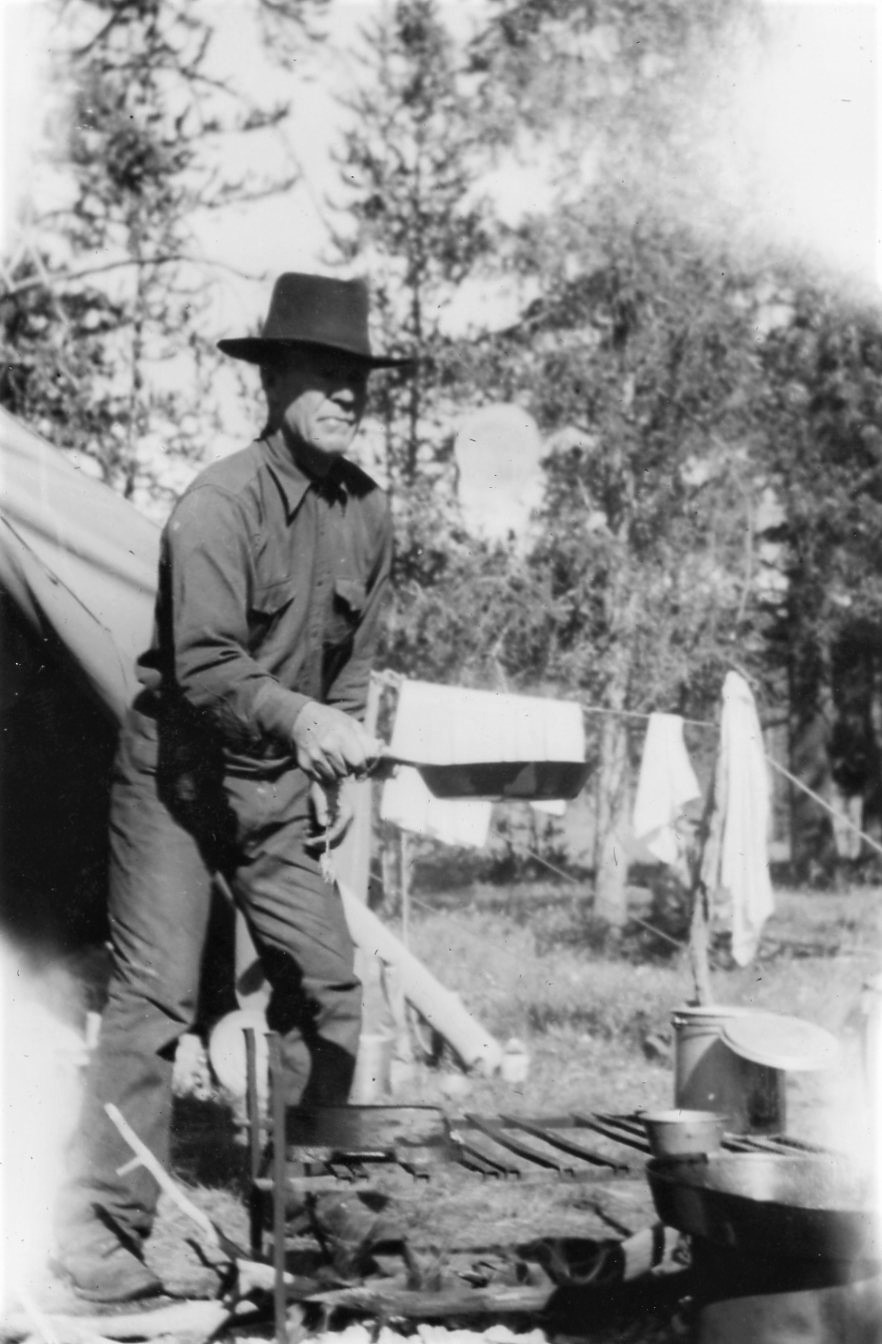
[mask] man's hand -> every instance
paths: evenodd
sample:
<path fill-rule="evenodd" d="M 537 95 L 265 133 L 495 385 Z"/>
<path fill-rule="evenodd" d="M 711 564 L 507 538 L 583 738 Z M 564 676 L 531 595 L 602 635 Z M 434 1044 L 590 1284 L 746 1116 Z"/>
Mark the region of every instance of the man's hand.
<path fill-rule="evenodd" d="M 375 738 L 355 719 L 341 711 L 314 701 L 309 701 L 296 716 L 292 732 L 298 766 L 311 777 L 323 783 L 332 783 L 349 775 L 363 774 L 376 760 L 384 745 Z"/>

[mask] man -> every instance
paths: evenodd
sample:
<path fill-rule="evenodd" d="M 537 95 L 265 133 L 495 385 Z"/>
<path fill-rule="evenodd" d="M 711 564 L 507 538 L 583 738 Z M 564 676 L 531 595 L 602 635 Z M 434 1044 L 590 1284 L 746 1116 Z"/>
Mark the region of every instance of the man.
<path fill-rule="evenodd" d="M 223 352 L 259 365 L 267 406 L 266 429 L 249 447 L 204 470 L 180 498 L 163 532 L 153 640 L 137 666 L 141 686 L 120 738 L 111 799 L 109 912 L 114 964 L 100 1038 L 88 1077 L 72 1173 L 59 1206 L 58 1265 L 83 1297 L 116 1302 L 158 1293 L 162 1285 L 141 1259 L 156 1209 L 157 1184 L 143 1168 L 119 1174 L 132 1155 L 103 1109 L 111 1101 L 162 1163 L 168 1159 L 172 1071 L 176 1041 L 193 1024 L 213 881 L 220 874 L 247 921 L 271 988 L 267 1025 L 281 1034 L 288 1104 L 340 1104 L 348 1099 L 360 1029 L 361 991 L 339 893 L 323 879 L 318 850 L 341 839 L 348 817 L 337 797 L 340 782 L 369 770 L 381 746 L 361 725 L 391 556 L 391 523 L 386 499 L 375 483 L 345 457 L 362 419 L 370 370 L 406 362 L 372 355 L 365 284 L 291 272 L 277 280 L 261 337 L 220 341 Z"/>

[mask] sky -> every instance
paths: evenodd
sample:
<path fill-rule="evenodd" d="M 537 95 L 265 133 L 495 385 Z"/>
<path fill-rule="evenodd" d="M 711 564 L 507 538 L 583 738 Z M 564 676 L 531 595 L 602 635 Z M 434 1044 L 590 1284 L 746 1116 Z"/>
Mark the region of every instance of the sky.
<path fill-rule="evenodd" d="M 701 185 L 708 214 L 732 212 L 754 236 L 809 255 L 878 295 L 882 289 L 882 154 L 881 6 L 870 0 L 767 0 L 773 39 L 766 48 L 722 51 L 716 64 L 704 73 L 706 100 L 685 130 L 704 145 L 707 180 Z M 295 114 L 285 132 L 241 137 L 239 165 L 254 161 L 267 170 L 300 172 L 300 186 L 281 197 L 196 220 L 200 248 L 220 282 L 210 317 L 219 337 L 251 331 L 264 314 L 272 277 L 286 269 L 328 269 L 327 197 L 339 188 L 331 151 L 342 130 L 335 94 L 358 76 L 357 36 L 361 25 L 381 13 L 388 0 L 331 0 L 327 39 L 311 80 L 295 79 L 265 58 L 251 28 L 247 0 L 202 0 L 216 14 L 215 72 L 222 78 L 285 99 L 295 88 Z M 54 38 L 44 0 L 0 0 L 4 62 L 0 136 L 0 220 L 5 234 L 31 179 L 47 52 Z M 470 489 L 474 499 L 495 472 L 499 483 L 489 508 L 474 510 L 486 529 L 499 531 L 525 511 L 522 470 L 527 455 L 537 473 L 539 455 L 532 430 L 524 444 L 491 428 L 480 442 L 484 457 Z M 463 285 L 446 318 L 450 334 L 466 339 L 476 317 L 503 325 L 515 320 L 519 296 L 510 290 Z M 546 162 L 501 165 L 490 182 L 499 210 L 510 222 L 548 189 L 548 171 L 555 165 Z M 232 395 L 218 452 L 230 451 L 250 430 L 241 403 Z M 446 0 L 443 11 L 464 35 L 480 13 L 481 0 Z M 512 453 L 520 454 L 521 481 L 512 466 Z M 235 147 L 227 146 L 230 166 L 236 167 Z M 467 461 L 477 465 L 477 449 Z"/>
<path fill-rule="evenodd" d="M 882 179 L 880 173 L 882 102 L 879 61 L 882 50 L 882 16 L 875 0 L 852 3 L 831 3 L 827 0 L 769 4 L 777 35 L 770 51 L 757 67 L 738 70 L 736 91 L 737 127 L 730 147 L 730 164 L 752 159 L 757 169 L 758 199 L 744 199 L 744 210 L 757 209 L 764 225 L 779 243 L 808 246 L 839 269 L 882 286 Z M 723 162 L 718 186 L 724 192 L 728 180 Z"/>
<path fill-rule="evenodd" d="M 709 126 L 707 134 L 720 136 L 716 178 L 708 189 L 743 206 L 746 215 L 756 213 L 769 231 L 782 239 L 813 244 L 836 264 L 882 282 L 880 149 L 882 22 L 876 0 L 767 0 L 778 35 L 770 52 L 757 59 L 757 52 L 732 53 L 712 78 L 730 82 L 734 122 Z M 321 268 L 328 255 L 323 200 L 337 185 L 329 151 L 340 131 L 334 93 L 357 75 L 358 59 L 349 53 L 361 25 L 383 9 L 385 0 L 332 0 L 322 64 L 309 84 L 297 80 L 296 114 L 285 136 L 267 135 L 260 150 L 267 163 L 299 167 L 303 185 L 287 197 L 203 222 L 202 241 L 206 254 L 250 275 L 267 276 L 295 266 Z M 40 73 L 52 35 L 43 18 L 48 9 L 42 0 L 0 0 L 4 53 L 0 188 L 4 198 L 4 231 L 27 178 L 40 106 Z M 255 83 L 266 93 L 290 94 L 292 79 L 262 57 L 247 21 L 248 5 L 232 0 L 211 0 L 218 19 L 215 58 L 218 73 L 242 84 Z M 506 214 L 516 216 L 535 188 L 535 178 L 511 167 L 496 175 L 493 187 Z M 480 8 L 476 0 L 446 0 L 445 12 L 460 31 L 466 31 Z M 246 285 L 234 300 L 228 316 L 237 317 L 236 303 L 252 304 L 252 291 Z M 244 137 L 242 153 L 254 156 L 254 138 Z"/>
<path fill-rule="evenodd" d="M 882 53 L 882 15 L 874 0 L 799 0 L 795 3 L 772 0 L 767 6 L 774 37 L 768 49 L 726 53 L 718 68 L 707 72 L 709 101 L 718 97 L 720 84 L 729 84 L 727 120 L 710 118 L 704 131 L 715 167 L 707 184 L 707 196 L 733 207 L 765 237 L 783 246 L 807 250 L 829 265 L 862 282 L 882 286 L 882 175 L 880 171 L 882 104 L 879 58 Z M 333 93 L 357 73 L 358 59 L 346 52 L 361 24 L 384 7 L 375 0 L 334 0 L 324 74 L 307 90 L 287 135 L 286 153 L 302 174 L 302 186 L 289 198 L 275 200 L 223 223 L 213 220 L 209 245 L 247 270 L 274 273 L 293 266 L 322 268 L 327 255 L 326 198 L 338 188 L 329 152 L 341 129 Z M 542 166 L 507 164 L 493 176 L 492 187 L 499 210 L 512 222 L 547 189 Z M 467 288 L 448 316 L 454 335 L 467 330 L 479 311 L 485 319 L 489 305 L 498 304 L 500 324 L 514 317 L 503 296 Z M 241 63 L 234 3 L 217 6 L 229 14 L 217 55 L 233 70 Z M 228 319 L 255 318 L 251 287 L 230 288 Z M 448 0 L 445 11 L 463 33 L 476 12 L 475 0 Z M 282 93 L 288 84 L 265 63 L 253 60 L 251 70 Z"/>
<path fill-rule="evenodd" d="M 878 70 L 882 44 L 882 20 L 875 0 L 801 0 L 785 3 L 767 4 L 775 36 L 769 49 L 758 57 L 755 49 L 731 55 L 731 64 L 713 72 L 714 80 L 731 81 L 731 122 L 710 124 L 707 134 L 719 137 L 716 177 L 708 189 L 756 216 L 770 235 L 784 243 L 811 247 L 838 268 L 882 282 L 882 185 L 879 168 L 882 100 Z M 372 0 L 335 0 L 328 43 L 327 73 L 310 89 L 289 133 L 290 154 L 304 176 L 295 204 L 279 200 L 264 207 L 260 244 L 242 237 L 244 221 L 232 223 L 218 241 L 223 251 L 264 262 L 271 273 L 289 266 L 292 251 L 318 266 L 327 243 L 321 202 L 336 185 L 328 151 L 340 129 L 333 94 L 357 69 L 357 61 L 343 51 L 365 19 L 383 7 Z M 509 218 L 516 218 L 540 186 L 536 173 L 509 165 L 493 178 L 499 206 Z M 463 15 L 476 13 L 473 0 L 448 0 L 445 11 L 465 29 Z M 221 51 L 233 68 L 238 58 L 235 23 L 229 21 Z M 218 6 L 233 13 L 236 5 Z"/>

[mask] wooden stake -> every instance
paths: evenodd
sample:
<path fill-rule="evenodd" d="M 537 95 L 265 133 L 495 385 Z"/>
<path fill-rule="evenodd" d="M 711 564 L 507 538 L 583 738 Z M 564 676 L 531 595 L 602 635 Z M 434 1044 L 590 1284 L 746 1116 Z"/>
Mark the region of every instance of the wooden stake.
<path fill-rule="evenodd" d="M 286 1228 L 285 1218 L 286 1170 L 286 1112 L 284 1095 L 282 1061 L 280 1041 L 277 1033 L 273 1032 L 267 1035 L 272 1116 L 272 1182 L 274 1294 L 274 1319 L 276 1344 L 287 1344 L 285 1252 Z"/>
<path fill-rule="evenodd" d="M 689 952 L 697 1006 L 707 1006 L 713 1002 L 710 978 L 709 957 L 709 935 L 708 930 L 707 893 L 703 883 L 699 880 L 693 885 L 693 902 L 689 938 Z"/>
<path fill-rule="evenodd" d="M 408 834 L 403 828 L 399 833 L 400 841 L 400 873 L 401 895 L 402 943 L 406 949 L 409 945 L 410 901 L 409 845 Z"/>
<path fill-rule="evenodd" d="M 697 844 L 688 846 L 688 870 L 691 874 L 691 894 L 692 904 L 689 935 L 689 954 L 694 986 L 695 1001 L 697 1006 L 707 1006 L 713 1002 L 710 976 L 709 955 L 709 916 L 711 895 L 704 879 L 704 868 L 708 845 L 717 798 L 716 789 L 717 760 L 699 826 Z"/>
<path fill-rule="evenodd" d="M 262 1206 L 261 1197 L 255 1185 L 260 1170 L 261 1152 L 261 1118 L 259 1093 L 257 1079 L 257 1049 L 256 1034 L 253 1027 L 247 1027 L 244 1032 L 246 1059 L 246 1109 L 249 1143 L 249 1207 L 250 1249 L 255 1258 L 260 1258 L 262 1251 Z"/>

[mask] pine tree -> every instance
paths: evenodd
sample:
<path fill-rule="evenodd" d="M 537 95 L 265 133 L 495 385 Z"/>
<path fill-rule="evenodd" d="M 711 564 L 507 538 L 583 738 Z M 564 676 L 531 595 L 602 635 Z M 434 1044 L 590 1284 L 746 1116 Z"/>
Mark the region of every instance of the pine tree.
<path fill-rule="evenodd" d="M 435 530 L 425 512 L 438 503 L 438 485 L 450 480 L 449 424 L 454 403 L 448 397 L 456 356 L 444 331 L 444 314 L 485 247 L 480 205 L 469 199 L 477 147 L 459 67 L 458 48 L 443 23 L 435 0 L 397 0 L 387 16 L 362 30 L 358 85 L 340 101 L 349 115 L 339 160 L 345 191 L 336 202 L 339 224 L 337 243 L 341 260 L 369 271 L 380 339 L 386 348 L 416 355 L 419 362 L 413 373 L 385 378 L 375 407 L 383 426 L 386 477 L 400 513 L 401 561 L 411 577 L 428 577 L 436 560 L 426 542 Z"/>
<path fill-rule="evenodd" d="M 596 908 L 612 923 L 622 923 L 626 912 L 624 851 L 633 765 L 632 711 L 679 709 L 703 717 L 722 666 L 736 655 L 741 665 L 755 663 L 758 614 L 753 570 L 744 553 L 762 486 L 750 470 L 751 394 L 757 380 L 750 324 L 751 289 L 717 235 L 698 229 L 700 139 L 682 134 L 700 82 L 696 73 L 733 22 L 750 13 L 750 5 L 630 4 L 494 0 L 486 28 L 472 47 L 472 67 L 480 77 L 483 123 L 501 161 L 518 166 L 532 184 L 528 207 L 497 237 L 500 280 L 512 275 L 536 296 L 506 338 L 488 342 L 484 377 L 523 399 L 551 442 L 543 540 L 533 556 L 534 571 L 545 575 L 553 617 L 536 674 L 598 707 L 595 774 L 597 809 Z"/>
<path fill-rule="evenodd" d="M 212 433 L 211 382 L 216 358 L 202 319 L 211 294 L 212 269 L 193 234 L 196 215 L 290 186 L 292 181 L 235 177 L 224 171 L 222 146 L 227 135 L 249 133 L 281 122 L 288 109 L 262 105 L 218 85 L 211 75 L 212 16 L 210 8 L 178 0 L 58 0 L 58 53 L 47 137 L 53 151 L 52 173 L 67 188 L 60 205 L 47 208 L 36 194 L 25 206 L 21 227 L 4 263 L 5 291 L 0 299 L 0 357 L 6 370 L 0 389 L 2 403 L 64 449 L 75 449 L 111 485 L 138 501 L 174 491 L 182 482 L 180 467 L 199 457 Z M 323 0 L 292 0 L 272 5 L 252 0 L 266 19 L 302 36 L 302 19 Z"/>

